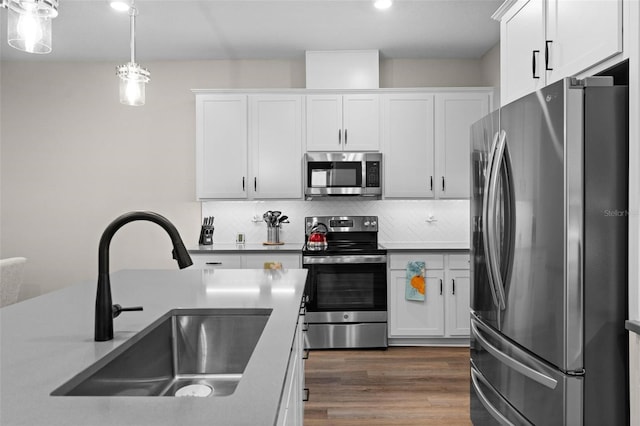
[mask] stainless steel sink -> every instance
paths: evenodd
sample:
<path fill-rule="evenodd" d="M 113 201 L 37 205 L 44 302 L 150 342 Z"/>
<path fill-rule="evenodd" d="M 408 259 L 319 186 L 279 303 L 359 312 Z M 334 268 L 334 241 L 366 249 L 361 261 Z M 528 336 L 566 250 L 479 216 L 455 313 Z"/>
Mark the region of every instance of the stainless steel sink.
<path fill-rule="evenodd" d="M 219 396 L 232 394 L 239 383 L 272 311 L 271 309 L 176 309 L 170 311 L 107 355 L 52 392 L 54 396 Z"/>

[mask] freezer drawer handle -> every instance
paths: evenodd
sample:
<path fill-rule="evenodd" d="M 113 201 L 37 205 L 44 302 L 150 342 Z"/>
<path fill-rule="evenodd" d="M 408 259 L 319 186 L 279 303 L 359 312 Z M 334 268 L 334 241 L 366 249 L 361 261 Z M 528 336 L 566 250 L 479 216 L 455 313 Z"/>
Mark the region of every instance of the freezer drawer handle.
<path fill-rule="evenodd" d="M 490 403 L 488 399 L 481 390 L 478 381 L 477 373 L 471 368 L 471 376 L 474 389 L 476 393 L 481 402 L 490 414 L 499 422 L 503 425 L 513 426 L 515 425 L 505 417 Z"/>
<path fill-rule="evenodd" d="M 507 355 L 492 345 L 482 336 L 482 332 L 478 328 L 476 324 L 472 319 L 471 326 L 475 336 L 484 348 L 492 355 L 502 363 L 535 381 L 551 389 L 555 389 L 557 385 L 557 381 L 556 380 L 537 371 L 525 365 L 519 361 Z"/>

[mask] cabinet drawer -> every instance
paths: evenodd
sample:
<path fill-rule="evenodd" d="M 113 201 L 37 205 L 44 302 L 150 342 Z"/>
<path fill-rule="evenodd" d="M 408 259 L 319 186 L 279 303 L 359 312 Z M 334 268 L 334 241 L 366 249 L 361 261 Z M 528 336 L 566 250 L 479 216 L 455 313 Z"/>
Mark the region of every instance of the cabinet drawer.
<path fill-rule="evenodd" d="M 193 268 L 202 269 L 241 269 L 241 255 L 225 254 L 192 254 L 191 256 L 193 263 Z"/>
<path fill-rule="evenodd" d="M 444 269 L 444 256 L 440 254 L 429 254 L 417 252 L 416 253 L 400 254 L 392 254 L 389 261 L 390 269 L 395 270 L 405 270 L 409 261 L 424 261 L 427 270 L 432 269 Z"/>
<path fill-rule="evenodd" d="M 449 269 L 470 269 L 470 255 L 466 254 L 455 255 L 451 254 L 449 257 L 449 261 L 448 265 Z"/>

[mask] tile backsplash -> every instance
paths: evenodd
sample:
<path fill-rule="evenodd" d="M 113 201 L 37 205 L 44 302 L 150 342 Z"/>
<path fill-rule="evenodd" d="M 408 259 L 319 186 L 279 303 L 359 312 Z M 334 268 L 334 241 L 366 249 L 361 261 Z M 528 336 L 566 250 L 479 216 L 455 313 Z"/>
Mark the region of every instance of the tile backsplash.
<path fill-rule="evenodd" d="M 469 221 L 469 200 L 374 200 L 356 199 L 285 200 L 235 201 L 212 201 L 202 202 L 202 216 L 215 216 L 214 242 L 223 243 L 234 243 L 237 233 L 245 233 L 247 243 L 261 243 L 267 240 L 267 227 L 262 218 L 263 213 L 269 210 L 278 210 L 289 217 L 291 223 L 283 224 L 280 233 L 280 240 L 289 243 L 304 243 L 304 218 L 308 216 L 327 215 L 375 215 L 379 217 L 379 231 L 378 238 L 380 242 L 429 242 L 468 243 L 470 226 Z"/>

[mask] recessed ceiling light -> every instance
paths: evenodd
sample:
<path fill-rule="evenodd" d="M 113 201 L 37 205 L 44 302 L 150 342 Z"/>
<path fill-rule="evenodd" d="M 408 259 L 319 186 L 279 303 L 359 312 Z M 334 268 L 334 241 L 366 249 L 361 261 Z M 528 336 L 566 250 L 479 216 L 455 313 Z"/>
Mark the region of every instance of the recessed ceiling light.
<path fill-rule="evenodd" d="M 374 2 L 374 6 L 378 9 L 386 9 L 390 8 L 392 4 L 392 0 L 375 0 Z"/>

